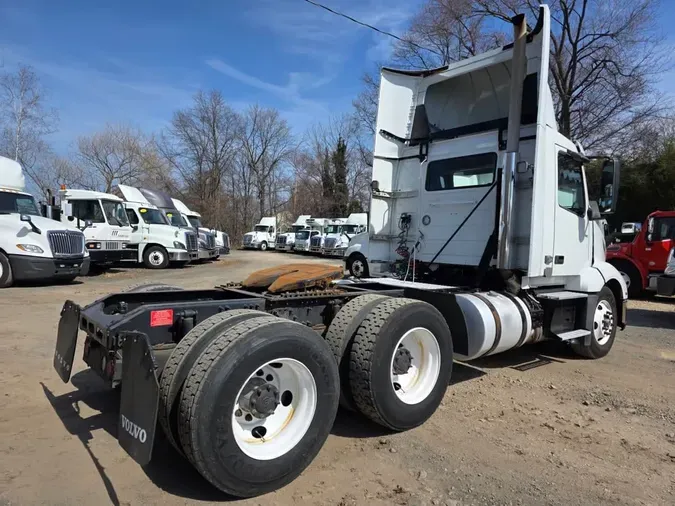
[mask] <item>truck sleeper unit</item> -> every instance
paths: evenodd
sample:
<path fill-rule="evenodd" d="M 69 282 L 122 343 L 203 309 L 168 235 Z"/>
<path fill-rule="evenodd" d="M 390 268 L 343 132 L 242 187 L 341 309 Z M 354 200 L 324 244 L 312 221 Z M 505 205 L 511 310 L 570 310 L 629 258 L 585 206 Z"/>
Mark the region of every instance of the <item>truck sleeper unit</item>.
<path fill-rule="evenodd" d="M 467 361 L 548 339 L 564 342 L 578 355 L 598 360 L 610 351 L 618 328 L 625 328 L 626 285 L 618 271 L 605 262 L 599 205 L 588 198 L 583 152 L 556 131 L 548 79 L 550 13 L 543 5 L 535 28 L 527 34 L 524 15 L 513 18 L 515 43 L 432 72 L 418 73 L 383 70 L 378 111 L 370 222 L 374 260 L 403 259 L 415 272 L 357 281 L 342 279 L 343 266 L 294 263 L 255 272 L 238 285 L 186 291 L 167 286 L 147 285 L 106 296 L 84 307 L 66 300 L 59 323 L 54 364 L 61 379 L 68 382 L 79 330 L 85 334 L 84 361 L 111 385 L 122 384 L 118 437 L 120 445 L 142 466 L 151 459 L 157 419 L 170 442 L 217 488 L 235 496 L 253 496 L 276 490 L 296 478 L 318 453 L 330 431 L 339 404 L 359 412 L 390 430 L 403 431 L 423 424 L 436 411 L 448 387 L 454 359 Z M 619 165 L 608 159 L 603 172 L 603 210 L 611 212 L 617 196 Z M 491 119 L 490 114 L 506 114 L 506 121 Z M 521 108 L 524 84 L 529 88 Z M 478 220 L 463 228 L 472 216 Z"/>

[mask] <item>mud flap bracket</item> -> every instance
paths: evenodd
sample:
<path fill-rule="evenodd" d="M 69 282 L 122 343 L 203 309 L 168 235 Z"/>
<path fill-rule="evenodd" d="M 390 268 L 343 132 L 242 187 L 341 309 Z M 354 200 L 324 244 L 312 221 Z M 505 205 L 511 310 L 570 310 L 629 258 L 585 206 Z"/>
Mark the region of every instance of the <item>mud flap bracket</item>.
<path fill-rule="evenodd" d="M 120 408 L 118 424 L 118 440 L 121 447 L 141 466 L 147 465 L 151 460 L 157 420 L 159 393 L 159 386 L 156 374 L 156 361 L 147 335 L 139 332 L 126 332 L 119 335 L 123 339 L 122 356 L 122 374 Z"/>

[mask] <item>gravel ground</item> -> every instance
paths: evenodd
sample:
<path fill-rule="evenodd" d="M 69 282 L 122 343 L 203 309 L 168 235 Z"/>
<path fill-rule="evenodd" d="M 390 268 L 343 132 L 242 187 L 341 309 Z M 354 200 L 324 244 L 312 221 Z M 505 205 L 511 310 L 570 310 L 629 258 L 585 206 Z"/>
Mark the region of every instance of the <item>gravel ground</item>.
<path fill-rule="evenodd" d="M 612 353 L 600 361 L 579 360 L 560 345 L 546 343 L 464 365 L 456 364 L 451 385 L 438 412 L 422 428 L 391 435 L 358 416 L 340 412 L 331 435 L 320 454 L 300 478 L 282 490 L 241 504 L 354 505 L 505 505 L 675 504 L 675 299 L 630 301 L 629 327 L 619 334 Z M 298 262 L 297 256 L 272 252 L 236 251 L 218 262 L 178 270 L 152 271 L 141 269 L 117 270 L 67 286 L 17 287 L 0 291 L 0 318 L 3 328 L 0 344 L 0 505 L 142 504 L 147 505 L 207 504 L 228 501 L 162 442 L 157 443 L 155 459 L 144 469 L 135 464 L 116 443 L 116 395 L 104 389 L 96 377 L 84 370 L 80 347 L 76 355 L 75 373 L 70 384 L 63 384 L 51 367 L 59 310 L 67 297 L 83 305 L 106 293 L 140 282 L 159 281 L 195 288 L 242 280 L 250 271 L 284 262 Z"/>

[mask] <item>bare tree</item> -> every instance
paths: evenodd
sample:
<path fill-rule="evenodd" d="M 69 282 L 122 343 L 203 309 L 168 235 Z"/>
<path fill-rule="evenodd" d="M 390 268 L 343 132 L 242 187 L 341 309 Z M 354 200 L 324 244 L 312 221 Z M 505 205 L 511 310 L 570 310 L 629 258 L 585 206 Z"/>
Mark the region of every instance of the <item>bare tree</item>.
<path fill-rule="evenodd" d="M 151 142 L 140 132 L 125 125 L 106 125 L 103 131 L 87 136 L 79 137 L 77 145 L 78 151 L 76 157 L 79 163 L 84 165 L 86 169 L 91 171 L 97 182 L 97 186 L 105 192 L 110 192 L 115 184 L 135 184 L 143 174 L 145 151 L 151 148 Z"/>
<path fill-rule="evenodd" d="M 274 182 L 283 168 L 290 160 L 295 148 L 291 131 L 286 121 L 280 117 L 278 111 L 253 105 L 244 113 L 244 124 L 241 134 L 241 144 L 243 169 L 249 171 L 257 193 L 260 216 L 264 216 L 267 210 L 274 210 L 276 202 L 270 202 L 270 189 L 274 187 Z M 276 192 L 272 192 L 272 199 L 278 198 Z"/>
<path fill-rule="evenodd" d="M 49 134 L 54 132 L 58 118 L 55 110 L 46 108 L 45 101 L 45 93 L 34 70 L 30 66 L 20 65 L 15 73 L 0 73 L 0 153 L 14 159 L 20 163 L 31 180 L 44 192 L 48 187 L 47 175 L 38 168 L 39 162 L 49 155 L 49 147 L 45 138 Z"/>

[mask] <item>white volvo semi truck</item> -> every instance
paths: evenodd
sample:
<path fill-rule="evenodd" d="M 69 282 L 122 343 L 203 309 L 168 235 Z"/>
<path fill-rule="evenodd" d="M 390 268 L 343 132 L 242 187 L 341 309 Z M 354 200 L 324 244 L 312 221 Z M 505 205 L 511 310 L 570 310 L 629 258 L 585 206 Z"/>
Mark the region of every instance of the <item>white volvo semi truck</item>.
<path fill-rule="evenodd" d="M 549 83 L 550 12 L 545 4 L 533 29 L 528 32 L 524 15 L 513 17 L 514 43 L 432 71 L 382 69 L 375 139 L 368 256 L 373 269 L 390 276 L 344 281 L 342 266 L 295 263 L 257 271 L 235 286 L 218 286 L 211 290 L 186 290 L 154 285 L 105 296 L 84 307 L 66 300 L 60 319 L 53 365 L 63 381 L 68 381 L 79 330 L 85 335 L 85 362 L 109 385 L 121 384 L 118 443 L 142 466 L 150 462 L 157 421 L 171 444 L 215 487 L 233 496 L 250 497 L 274 491 L 294 480 L 309 465 L 327 440 L 339 403 L 391 431 L 404 431 L 420 425 L 435 413 L 449 387 L 454 360 L 469 361 L 545 340 L 556 340 L 584 358 L 600 359 L 610 353 L 618 330 L 626 326 L 627 287 L 620 273 L 605 261 L 601 219 L 616 206 L 619 163 L 607 158 L 602 174 L 603 195 L 589 195 L 584 153 L 580 145 L 558 133 Z"/>

